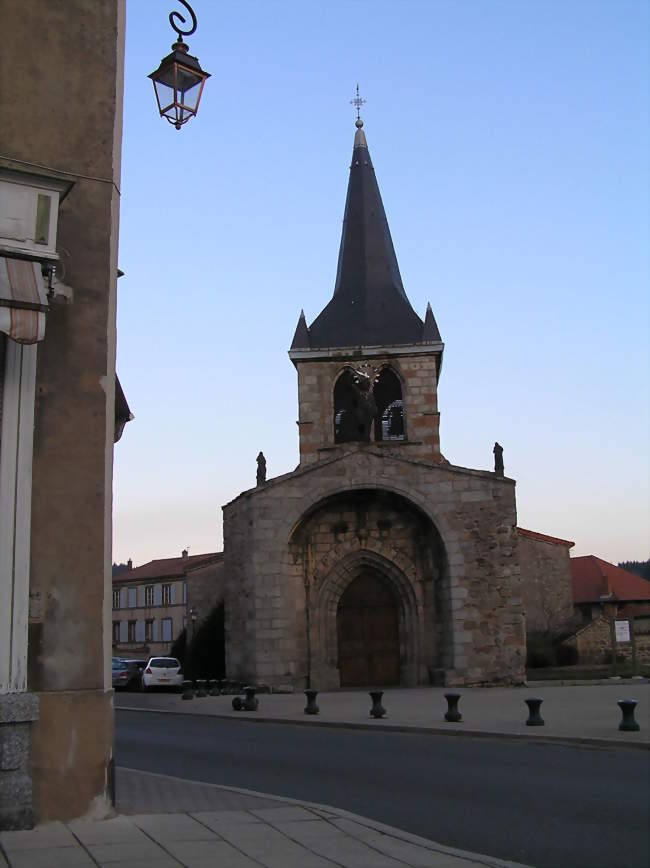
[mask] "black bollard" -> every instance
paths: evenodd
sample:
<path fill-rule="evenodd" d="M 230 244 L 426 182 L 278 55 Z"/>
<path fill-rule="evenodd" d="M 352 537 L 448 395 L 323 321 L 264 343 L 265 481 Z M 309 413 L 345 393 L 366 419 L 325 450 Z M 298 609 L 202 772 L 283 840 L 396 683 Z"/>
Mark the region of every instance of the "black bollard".
<path fill-rule="evenodd" d="M 529 716 L 526 722 L 526 726 L 544 726 L 545 722 L 541 716 L 540 709 L 543 700 L 539 698 L 530 698 L 525 700 L 529 710 Z"/>
<path fill-rule="evenodd" d="M 316 699 L 318 691 L 311 689 L 306 689 L 304 692 L 306 696 L 307 700 L 307 705 L 304 710 L 304 714 L 315 715 L 319 713 L 319 708 L 316 703 Z"/>
<path fill-rule="evenodd" d="M 258 709 L 259 703 L 258 699 L 255 696 L 256 688 L 252 686 L 244 686 L 245 699 L 243 703 L 243 709 L 247 711 L 255 711 Z"/>
<path fill-rule="evenodd" d="M 182 700 L 192 700 L 194 697 L 192 682 L 191 680 L 184 680 L 182 684 Z"/>
<path fill-rule="evenodd" d="M 206 683 L 205 679 L 197 679 L 196 684 L 197 684 L 196 697 L 198 698 L 207 697 L 206 687 Z"/>
<path fill-rule="evenodd" d="M 444 716 L 446 721 L 451 722 L 459 722 L 462 720 L 462 716 L 458 709 L 458 703 L 462 695 L 455 693 L 446 693 L 444 695 L 448 704 L 448 709 Z"/>
<path fill-rule="evenodd" d="M 218 696 L 219 694 L 218 682 L 213 679 L 208 681 L 208 694 L 211 696 Z"/>
<path fill-rule="evenodd" d="M 240 696 L 235 696 L 232 701 L 232 706 L 233 710 L 237 711 L 241 711 L 243 708 L 243 704 L 242 700 Z"/>
<path fill-rule="evenodd" d="M 637 701 L 628 699 L 629 700 L 620 700 L 617 702 L 622 712 L 622 719 L 619 725 L 619 730 L 624 731 L 639 731 L 640 727 L 634 716 L 637 703 Z"/>
<path fill-rule="evenodd" d="M 377 719 L 381 718 L 387 713 L 382 704 L 383 691 L 371 691 L 369 694 L 372 700 L 373 704 L 370 711 L 371 716 Z"/>

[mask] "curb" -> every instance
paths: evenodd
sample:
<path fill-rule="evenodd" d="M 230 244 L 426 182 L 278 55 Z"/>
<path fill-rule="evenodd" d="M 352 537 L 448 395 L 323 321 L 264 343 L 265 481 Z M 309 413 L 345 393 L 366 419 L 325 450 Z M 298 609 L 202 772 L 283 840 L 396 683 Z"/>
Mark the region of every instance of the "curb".
<path fill-rule="evenodd" d="M 406 842 L 411 843 L 433 852 L 451 856 L 491 868 L 533 868 L 524 864 L 446 846 L 433 841 L 354 813 L 328 805 L 236 787 L 186 779 L 123 766 L 116 766 L 116 774 L 121 769 L 127 772 L 149 775 L 161 779 L 208 787 L 216 789 L 308 808 L 320 812 L 349 820 L 365 827 Z"/>
<path fill-rule="evenodd" d="M 115 711 L 177 715 L 186 715 L 210 719 L 269 724 L 311 727 L 389 732 L 424 735 L 438 735 L 454 737 L 466 737 L 512 741 L 524 741 L 528 743 L 555 744 L 578 747 L 599 748 L 619 748 L 646 751 L 650 750 L 650 742 L 621 741 L 613 739 L 572 736 L 558 736 L 527 733 L 507 733 L 478 730 L 424 727 L 380 722 L 375 723 L 292 719 L 288 720 L 275 718 L 202 713 L 189 710 L 157 709 L 138 707 L 116 706 Z M 452 724 L 455 728 L 459 724 Z"/>

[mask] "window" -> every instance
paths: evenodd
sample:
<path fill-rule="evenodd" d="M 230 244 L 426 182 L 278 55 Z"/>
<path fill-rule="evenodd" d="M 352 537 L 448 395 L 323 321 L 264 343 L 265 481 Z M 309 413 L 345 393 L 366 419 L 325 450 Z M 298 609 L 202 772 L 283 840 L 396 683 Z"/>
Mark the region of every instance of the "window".
<path fill-rule="evenodd" d="M 154 633 L 153 627 L 154 623 L 153 619 L 149 619 L 145 621 L 145 642 L 152 642 Z"/>
<path fill-rule="evenodd" d="M 145 606 L 150 607 L 154 605 L 154 586 L 145 586 Z"/>
<path fill-rule="evenodd" d="M 113 609 L 119 609 L 120 607 L 120 591 L 118 590 L 113 590 Z"/>
<path fill-rule="evenodd" d="M 182 587 L 182 599 L 183 605 L 187 605 L 187 583 L 188 582 L 184 581 Z"/>
<path fill-rule="evenodd" d="M 128 643 L 135 643 L 136 639 L 136 621 L 128 621 Z"/>
<path fill-rule="evenodd" d="M 112 643 L 115 645 L 120 642 L 120 621 L 112 621 Z"/>
<path fill-rule="evenodd" d="M 128 608 L 135 608 L 137 605 L 137 588 L 128 588 Z"/>
<path fill-rule="evenodd" d="M 167 584 L 162 586 L 162 605 L 170 605 L 173 601 L 173 588 L 171 584 Z"/>
<path fill-rule="evenodd" d="M 172 618 L 166 618 L 162 620 L 162 642 L 172 642 Z"/>

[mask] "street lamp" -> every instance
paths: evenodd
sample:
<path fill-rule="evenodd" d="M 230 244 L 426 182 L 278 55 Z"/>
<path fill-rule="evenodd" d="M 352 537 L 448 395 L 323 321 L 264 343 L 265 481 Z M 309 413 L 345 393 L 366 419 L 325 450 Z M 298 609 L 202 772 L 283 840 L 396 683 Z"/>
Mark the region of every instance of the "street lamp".
<path fill-rule="evenodd" d="M 159 68 L 148 76 L 152 80 L 159 110 L 160 116 L 165 118 L 179 130 L 184 123 L 197 114 L 204 84 L 210 74 L 202 70 L 197 58 L 188 54 L 188 46 L 181 37 L 191 35 L 196 31 L 197 25 L 196 15 L 186 0 L 178 0 L 191 14 L 192 24 L 190 29 L 183 31 L 176 22 L 176 18 L 184 25 L 186 20 L 180 12 L 172 11 L 169 16 L 171 27 L 178 35 L 178 40 L 171 46 L 173 51 L 161 61 Z"/>

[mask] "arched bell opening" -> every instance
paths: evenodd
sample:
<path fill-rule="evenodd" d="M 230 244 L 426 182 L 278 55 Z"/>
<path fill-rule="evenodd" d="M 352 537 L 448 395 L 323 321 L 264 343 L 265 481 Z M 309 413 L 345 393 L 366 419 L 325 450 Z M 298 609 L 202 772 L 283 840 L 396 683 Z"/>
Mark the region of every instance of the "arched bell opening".
<path fill-rule="evenodd" d="M 406 439 L 402 386 L 399 378 L 393 370 L 387 366 L 381 370 L 373 391 L 376 407 L 376 413 L 374 423 L 374 441 L 402 441 Z"/>
<path fill-rule="evenodd" d="M 345 368 L 336 381 L 333 394 L 334 408 L 334 443 L 359 442 L 369 442 L 373 420 L 376 410 L 371 380 L 350 368 Z"/>

